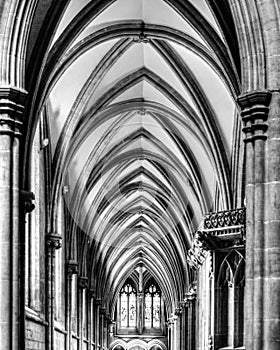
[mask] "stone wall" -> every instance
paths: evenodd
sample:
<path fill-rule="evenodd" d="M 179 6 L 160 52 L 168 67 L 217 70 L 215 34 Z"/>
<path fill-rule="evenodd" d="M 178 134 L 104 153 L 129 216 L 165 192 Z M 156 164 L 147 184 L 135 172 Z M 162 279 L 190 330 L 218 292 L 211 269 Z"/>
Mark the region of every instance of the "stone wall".
<path fill-rule="evenodd" d="M 26 350 L 44 350 L 46 349 L 45 344 L 45 326 L 31 320 L 26 320 L 26 327 L 25 331 L 26 339 Z"/>

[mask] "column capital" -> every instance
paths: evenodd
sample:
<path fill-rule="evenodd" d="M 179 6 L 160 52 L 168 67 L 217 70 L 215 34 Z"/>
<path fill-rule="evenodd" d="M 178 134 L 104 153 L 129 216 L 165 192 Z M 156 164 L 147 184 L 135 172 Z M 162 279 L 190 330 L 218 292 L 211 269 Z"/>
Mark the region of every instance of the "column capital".
<path fill-rule="evenodd" d="M 81 289 L 82 290 L 87 288 L 88 286 L 88 277 L 84 276 L 79 276 L 78 279 L 78 289 Z"/>
<path fill-rule="evenodd" d="M 24 111 L 28 93 L 24 90 L 13 87 L 7 86 L 0 86 L 0 133 L 7 133 L 5 134 L 13 133 L 20 136 L 22 127 L 22 119 Z"/>
<path fill-rule="evenodd" d="M 77 274 L 78 270 L 78 265 L 77 261 L 71 260 L 69 260 L 66 264 L 66 270 L 68 275 L 70 275 Z"/>
<path fill-rule="evenodd" d="M 269 91 L 253 91 L 248 93 L 240 95 L 237 99 L 237 103 L 238 103 L 241 109 L 241 115 L 244 127 L 242 129 L 245 135 L 245 142 L 251 142 L 257 139 L 261 139 L 265 140 L 267 137 L 266 133 L 268 128 L 267 120 L 272 93 Z"/>
<path fill-rule="evenodd" d="M 24 190 L 20 190 L 20 199 L 24 209 L 24 213 L 26 214 L 31 212 L 34 210 L 35 206 L 33 202 L 33 201 L 35 198 L 35 196 L 33 192 Z"/>
<path fill-rule="evenodd" d="M 49 234 L 47 235 L 46 236 L 46 244 L 48 249 L 52 251 L 54 251 L 61 248 L 62 246 L 62 239 L 61 235 L 55 234 Z"/>

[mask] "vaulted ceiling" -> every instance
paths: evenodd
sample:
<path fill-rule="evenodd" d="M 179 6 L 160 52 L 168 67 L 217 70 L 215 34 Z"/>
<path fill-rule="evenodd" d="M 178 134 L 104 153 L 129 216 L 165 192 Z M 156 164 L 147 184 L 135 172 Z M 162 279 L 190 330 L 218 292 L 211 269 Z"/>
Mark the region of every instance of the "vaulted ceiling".
<path fill-rule="evenodd" d="M 105 1 L 71 0 L 52 35 L 37 89 L 36 109 L 48 119 L 53 174 L 51 211 L 55 212 L 61 192 L 74 223 L 72 238 L 78 229 L 87 234 L 89 246 L 84 252 L 98 294 L 111 305 L 118 290 L 127 277 L 141 264 L 155 277 L 164 292 L 168 309 L 174 308 L 182 296 L 189 277 L 186 255 L 194 234 L 202 220 L 203 214 L 211 210 L 226 209 L 232 206 L 231 162 L 236 115 L 234 98 L 239 94 L 239 59 L 236 55 L 236 37 L 231 28 L 230 12 L 224 8 L 224 19 L 219 14 L 221 10 L 214 1 L 198 0 L 181 1 L 169 0 L 127 0 Z M 36 26 L 45 7 L 42 1 L 38 6 L 27 54 L 31 63 L 36 51 Z"/>

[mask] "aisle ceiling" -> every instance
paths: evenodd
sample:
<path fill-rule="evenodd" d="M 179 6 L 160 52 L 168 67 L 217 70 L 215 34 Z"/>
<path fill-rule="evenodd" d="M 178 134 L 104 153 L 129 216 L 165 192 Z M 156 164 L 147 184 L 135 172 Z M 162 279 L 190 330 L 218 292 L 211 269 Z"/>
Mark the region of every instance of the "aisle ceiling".
<path fill-rule="evenodd" d="M 102 296 L 114 294 L 128 275 L 140 264 L 144 265 L 156 279 L 164 290 L 168 306 L 173 306 L 182 293 L 183 282 L 187 280 L 186 254 L 194 233 L 201 221 L 204 213 L 214 208 L 214 198 L 219 193 L 221 210 L 231 206 L 229 169 L 235 112 L 234 98 L 238 92 L 238 77 L 230 49 L 220 28 L 205 0 L 180 1 L 146 0 L 128 0 L 104 1 L 97 11 L 88 12 L 94 1 L 71 0 L 58 26 L 50 46 L 45 70 L 48 74 L 44 107 L 49 123 L 54 174 L 54 185 L 60 184 L 69 210 L 77 225 L 90 236 L 92 273 L 98 278 L 96 288 Z"/>

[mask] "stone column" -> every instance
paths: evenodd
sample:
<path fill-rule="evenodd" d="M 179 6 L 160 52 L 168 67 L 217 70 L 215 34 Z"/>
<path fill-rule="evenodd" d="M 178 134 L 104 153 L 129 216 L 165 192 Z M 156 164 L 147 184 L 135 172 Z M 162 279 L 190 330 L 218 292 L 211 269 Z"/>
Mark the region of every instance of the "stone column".
<path fill-rule="evenodd" d="M 84 276 L 79 276 L 78 279 L 78 314 L 79 340 L 79 349 L 82 350 L 83 348 L 83 316 L 84 318 L 83 309 L 83 293 L 84 289 L 86 289 L 88 285 L 88 278 Z"/>
<path fill-rule="evenodd" d="M 171 338 L 170 340 L 171 350 L 175 350 L 180 349 L 178 341 L 177 331 L 178 321 L 178 316 L 174 315 L 176 314 L 171 314 L 171 319 L 170 317 L 168 321 L 170 326 L 171 331 L 170 338 Z"/>
<path fill-rule="evenodd" d="M 102 306 L 101 308 L 100 306 L 100 320 L 101 334 L 100 339 L 101 337 L 100 342 L 101 348 L 104 348 L 105 346 L 105 322 L 106 308 Z"/>
<path fill-rule="evenodd" d="M 109 348 L 109 328 L 112 321 L 110 313 L 106 313 L 105 318 L 105 348 Z"/>
<path fill-rule="evenodd" d="M 266 144 L 268 124 L 267 123 L 271 93 L 266 91 L 255 91 L 239 97 L 238 102 L 241 108 L 241 116 L 244 124 L 243 131 L 245 135 L 246 183 L 246 261 L 245 322 L 245 344 L 246 350 L 259 350 L 264 349 L 264 322 L 270 318 L 268 303 L 264 298 L 265 274 L 265 242 L 266 238 L 265 219 L 265 211 L 270 212 L 276 203 L 271 203 L 274 198 L 268 199 L 266 204 L 265 198 L 267 191 L 266 177 L 269 172 L 274 173 L 274 169 L 267 168 L 266 160 L 268 155 L 266 152 Z M 276 348 L 272 343 L 265 348 L 272 350 Z M 279 350 L 279 342 L 277 347 Z M 270 263 L 273 263 L 272 258 Z"/>
<path fill-rule="evenodd" d="M 208 345 L 208 349 L 211 350 L 213 349 L 213 345 L 215 322 L 215 308 L 214 310 L 215 304 L 215 292 L 214 294 L 215 288 L 215 281 L 213 267 L 212 262 L 212 258 L 211 261 L 211 268 L 209 276 L 209 305 L 210 303 L 209 312 L 209 328 Z"/>
<path fill-rule="evenodd" d="M 54 339 L 54 315 L 55 309 L 54 311 L 55 304 L 54 306 L 55 290 L 55 250 L 62 247 L 62 239 L 60 235 L 54 234 L 50 234 L 46 236 L 46 245 L 47 261 L 46 272 L 47 292 L 46 305 L 48 326 L 47 330 L 46 349 L 50 350 L 54 349 L 55 340 Z"/>
<path fill-rule="evenodd" d="M 20 207 L 23 209 L 20 216 L 20 221 L 25 227 L 26 219 L 26 215 L 34 210 L 35 206 L 33 203 L 35 197 L 34 193 L 29 191 L 21 190 L 20 193 Z M 24 276 L 20 284 L 20 295 L 25 296 L 27 288 L 26 279 L 26 268 L 25 259 L 29 259 L 25 254 L 21 254 L 20 259 L 20 266 L 19 275 Z M 25 321 L 25 306 L 26 302 L 25 297 L 20 301 L 20 313 L 22 316 L 20 322 L 21 326 L 20 333 L 20 339 L 19 341 L 22 347 L 25 347 L 25 328 L 26 330 Z M 22 238 L 21 251 L 25 253 L 25 233 Z"/>
<path fill-rule="evenodd" d="M 0 280 L 0 303 L 1 307 L 0 314 L 0 350 L 18 349 L 23 337 L 24 329 L 20 329 L 20 324 L 19 320 L 20 316 L 19 307 L 24 301 L 24 293 L 20 293 L 20 285 L 19 274 L 21 273 L 19 257 L 20 245 L 21 243 L 19 233 L 19 147 L 22 124 L 22 116 L 27 93 L 11 88 L 0 87 L 0 192 L 1 204 L 0 227 L 0 255 L 1 259 Z"/>
<path fill-rule="evenodd" d="M 113 340 L 113 338 L 116 333 L 116 322 L 111 319 L 111 320 L 109 324 L 108 335 L 108 346 L 110 346 L 110 345 Z"/>
<path fill-rule="evenodd" d="M 182 318 L 183 311 L 181 307 L 175 309 L 175 317 L 177 317 L 176 322 L 176 327 L 175 331 L 176 343 L 177 349 L 182 349 L 182 339 L 183 333 L 182 326 L 183 316 Z"/>
<path fill-rule="evenodd" d="M 174 321 L 172 313 L 171 316 L 168 320 L 168 346 L 169 344 L 168 349 L 170 350 L 174 350 Z"/>
<path fill-rule="evenodd" d="M 66 329 L 67 333 L 66 338 L 66 350 L 71 350 L 72 336 L 72 326 L 71 322 L 72 312 L 72 285 L 73 275 L 78 273 L 77 272 L 77 263 L 78 262 L 70 260 L 66 265 Z"/>
<path fill-rule="evenodd" d="M 171 350 L 172 348 L 172 322 L 171 318 L 169 318 L 167 322 L 167 330 L 168 334 L 167 332 L 168 344 L 168 349 Z"/>
<path fill-rule="evenodd" d="M 267 190 L 266 197 L 264 225 L 265 230 L 264 241 L 264 292 L 263 299 L 264 309 L 263 313 L 264 333 L 263 337 L 264 341 L 263 349 L 275 350 L 280 348 L 280 258 L 280 91 L 274 91 L 271 98 L 270 109 L 268 116 L 267 164 L 268 172 L 267 170 L 266 188 Z"/>
<path fill-rule="evenodd" d="M 92 340 L 94 344 L 94 349 L 97 349 L 97 306 L 96 299 L 94 296 L 93 303 L 93 338 Z"/>
<path fill-rule="evenodd" d="M 187 321 L 186 319 L 187 325 L 187 344 L 186 349 L 191 349 L 189 350 L 195 349 L 196 344 L 195 340 L 196 332 L 196 310 L 195 306 L 196 300 L 196 291 L 194 288 L 190 288 L 190 291 L 185 295 L 184 304 L 187 310 Z"/>
<path fill-rule="evenodd" d="M 181 305 L 182 314 L 181 317 L 181 349 L 187 349 L 187 311 L 185 302 L 184 301 L 180 303 Z"/>
<path fill-rule="evenodd" d="M 88 333 L 89 349 L 92 349 L 93 347 L 92 342 L 93 344 L 93 336 L 94 318 L 94 313 L 93 309 L 94 307 L 94 303 L 95 291 L 92 289 L 91 288 L 88 292 L 88 302 L 89 300 L 88 307 Z"/>
<path fill-rule="evenodd" d="M 97 349 L 101 349 L 100 329 L 101 326 L 100 321 L 100 313 L 101 299 L 95 299 L 95 327 L 96 325 L 95 331 L 96 329 L 95 336 L 95 348 Z"/>
<path fill-rule="evenodd" d="M 143 332 L 144 324 L 143 326 L 144 314 L 144 293 L 140 292 L 139 291 L 137 298 L 138 306 L 137 306 L 139 311 L 138 314 L 139 316 L 137 320 L 137 326 L 139 334 L 142 334 Z"/>

